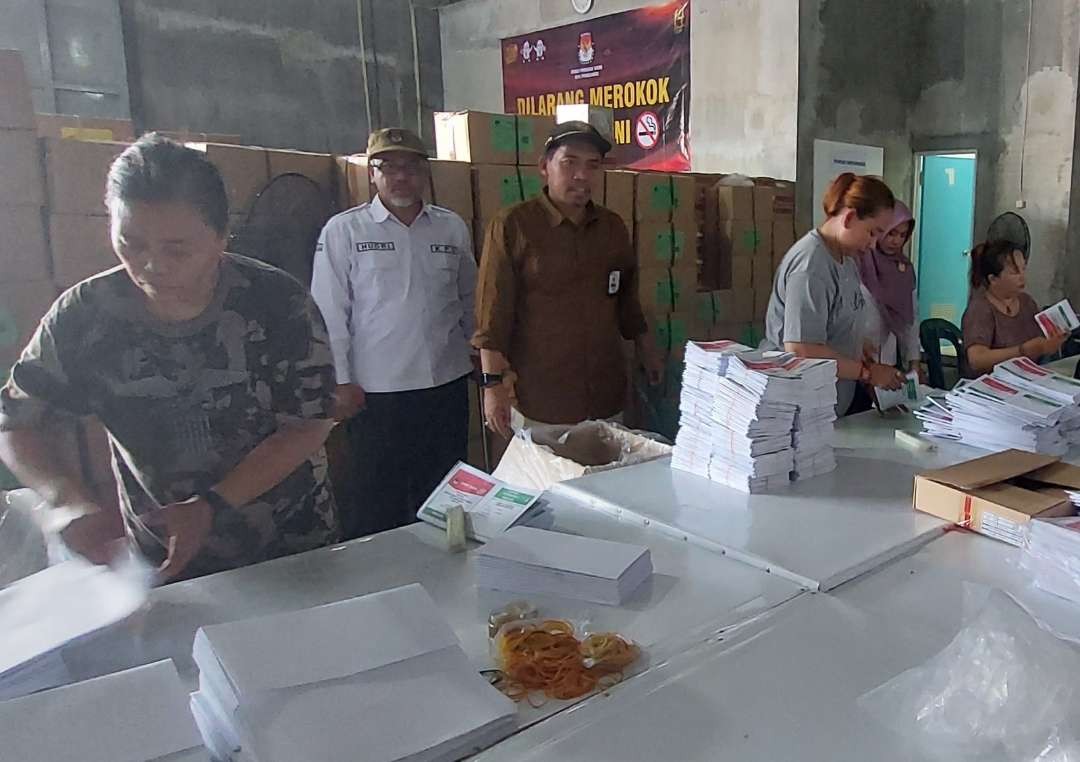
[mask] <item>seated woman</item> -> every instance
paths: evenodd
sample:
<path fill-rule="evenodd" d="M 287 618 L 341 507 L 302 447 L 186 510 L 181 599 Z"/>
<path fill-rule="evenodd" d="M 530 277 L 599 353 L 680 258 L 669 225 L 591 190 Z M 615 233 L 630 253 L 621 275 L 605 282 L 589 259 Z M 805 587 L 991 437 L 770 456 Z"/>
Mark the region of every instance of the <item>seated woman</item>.
<path fill-rule="evenodd" d="M 1039 309 L 1033 298 L 1025 292 L 1026 278 L 1026 264 L 1022 253 L 1006 240 L 982 243 L 970 253 L 970 278 L 971 294 L 962 321 L 963 340 L 967 362 L 966 375 L 974 377 L 990 372 L 996 364 L 1017 357 L 1025 356 L 1037 362 L 1047 356 L 1058 352 L 1067 337 L 1065 333 L 1044 337 L 1035 319 Z"/>
<path fill-rule="evenodd" d="M 864 340 L 875 348 L 877 361 L 909 371 L 919 371 L 921 356 L 914 266 L 903 250 L 911 237 L 915 223 L 909 208 L 902 202 L 896 200 L 893 219 L 888 231 L 878 241 L 876 247 L 860 256 L 858 261 L 863 293 L 866 303 L 866 325 L 864 331 Z"/>
<path fill-rule="evenodd" d="M 786 350 L 802 357 L 832 359 L 837 363 L 837 415 L 846 414 L 854 396 L 857 382 L 890 389 L 900 388 L 904 377 L 895 367 L 871 361 L 864 357 L 863 338 L 864 301 L 855 256 L 872 248 L 889 227 L 894 213 L 894 196 L 884 182 L 877 178 L 844 173 L 834 180 L 824 196 L 823 203 L 827 218 L 820 228 L 811 231 L 794 245 L 783 258 L 776 274 L 766 317 L 766 337 L 762 348 Z"/>
<path fill-rule="evenodd" d="M 0 455 L 23 484 L 37 491 L 51 506 L 69 509 L 76 517 L 62 533 L 69 547 L 94 561 L 107 560 L 124 533 L 167 580 L 198 576 L 317 547 L 339 539 L 338 515 L 328 484 L 324 442 L 332 427 L 335 375 L 325 325 L 307 290 L 288 274 L 256 261 L 224 252 L 229 208 L 221 174 L 202 154 L 152 134 L 134 143 L 115 160 L 108 174 L 105 197 L 114 249 L 121 265 L 77 284 L 54 303 L 0 393 Z M 121 500 L 119 510 L 97 505 L 87 484 L 50 457 L 49 427 L 86 415 L 96 415 L 108 431 Z"/>

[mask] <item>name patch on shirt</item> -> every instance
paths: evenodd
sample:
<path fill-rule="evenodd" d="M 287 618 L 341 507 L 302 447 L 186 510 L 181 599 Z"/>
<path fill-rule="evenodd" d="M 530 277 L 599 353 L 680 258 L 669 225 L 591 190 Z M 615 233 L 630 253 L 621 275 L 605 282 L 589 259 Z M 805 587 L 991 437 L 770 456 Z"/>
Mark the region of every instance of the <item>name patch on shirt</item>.
<path fill-rule="evenodd" d="M 456 255 L 460 252 L 457 246 L 445 244 L 431 244 L 430 249 L 431 253 L 441 254 Z"/>
<path fill-rule="evenodd" d="M 370 251 L 394 251 L 396 250 L 394 242 L 390 241 L 391 242 L 360 242 L 356 243 L 356 251 L 359 253 Z"/>
<path fill-rule="evenodd" d="M 324 242 L 320 241 L 316 244 L 316 248 L 315 250 L 316 252 L 320 252 L 324 250 Z"/>

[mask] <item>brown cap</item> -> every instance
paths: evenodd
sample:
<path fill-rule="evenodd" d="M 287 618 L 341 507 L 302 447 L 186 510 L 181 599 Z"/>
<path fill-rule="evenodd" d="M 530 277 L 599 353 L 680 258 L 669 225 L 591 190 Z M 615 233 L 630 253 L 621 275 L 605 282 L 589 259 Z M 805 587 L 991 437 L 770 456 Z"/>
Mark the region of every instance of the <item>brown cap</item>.
<path fill-rule="evenodd" d="M 428 152 L 418 135 L 409 130 L 395 127 L 376 130 L 370 134 L 366 152 L 369 158 L 384 153 L 399 151 L 413 153 L 428 157 Z"/>
<path fill-rule="evenodd" d="M 549 150 L 557 147 L 567 140 L 573 138 L 584 139 L 592 144 L 605 156 L 612 148 L 612 144 L 591 124 L 581 121 L 569 121 L 558 124 L 550 134 L 545 143 L 545 150 Z"/>

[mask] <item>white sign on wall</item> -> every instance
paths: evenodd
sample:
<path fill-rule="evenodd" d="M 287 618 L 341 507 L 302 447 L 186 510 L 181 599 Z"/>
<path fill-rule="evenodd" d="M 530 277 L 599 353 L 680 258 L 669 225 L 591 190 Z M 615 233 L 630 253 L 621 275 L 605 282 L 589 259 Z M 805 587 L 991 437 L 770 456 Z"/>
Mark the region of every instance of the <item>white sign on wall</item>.
<path fill-rule="evenodd" d="M 880 147 L 822 140 L 814 140 L 814 173 L 813 188 L 814 226 L 820 225 L 824 219 L 824 212 L 821 205 L 821 201 L 827 188 L 836 177 L 845 172 L 853 172 L 860 175 L 883 175 L 884 148 Z"/>

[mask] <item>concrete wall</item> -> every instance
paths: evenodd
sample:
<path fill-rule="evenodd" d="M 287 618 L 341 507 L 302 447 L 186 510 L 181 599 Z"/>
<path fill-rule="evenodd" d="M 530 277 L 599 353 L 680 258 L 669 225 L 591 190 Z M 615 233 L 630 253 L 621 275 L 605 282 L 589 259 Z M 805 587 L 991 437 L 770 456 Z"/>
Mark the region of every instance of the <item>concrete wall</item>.
<path fill-rule="evenodd" d="M 738 172 L 787 178 L 795 177 L 798 17 L 790 0 L 692 0 L 691 33 L 691 156 L 694 170 L 709 172 Z M 588 17 L 575 14 L 566 0 L 465 0 L 441 10 L 444 96 L 447 108 L 503 111 L 500 51 L 501 38 L 652 4 L 638 0 L 598 0 Z"/>
<path fill-rule="evenodd" d="M 368 108 L 374 126 L 402 125 L 430 131 L 431 111 L 442 107 L 442 83 L 437 11 L 416 8 L 421 88 L 421 113 L 418 118 L 410 3 L 399 0 L 273 0 L 121 0 L 133 115 L 140 127 L 240 134 L 245 141 L 262 145 L 339 152 L 361 150 L 369 133 Z M 358 23 L 358 4 L 362 9 L 369 99 L 365 99 L 365 70 Z"/>
<path fill-rule="evenodd" d="M 1028 207 L 1020 212 L 1030 224 L 1033 242 L 1028 288 L 1041 303 L 1059 298 L 1073 279 L 1065 250 L 1070 207 L 1080 51 L 1080 0 L 1036 0 L 1032 22 L 1030 77 L 1025 74 L 1029 0 L 908 0 L 901 15 L 894 0 L 802 0 L 800 7 L 800 47 L 798 163 L 800 177 L 812 176 L 814 138 L 871 144 L 885 147 L 885 178 L 902 199 L 912 199 L 914 151 L 975 147 L 979 152 L 975 227 L 978 240 L 996 214 L 1014 208 L 1021 197 Z M 809 182 L 800 184 L 799 217 L 808 224 L 815 200 Z M 1025 99 L 1029 100 L 1026 140 L 1023 127 Z M 1068 289 L 1072 299 L 1080 298 L 1079 282 Z M 1022 153 L 1024 185 L 1020 189 Z"/>

